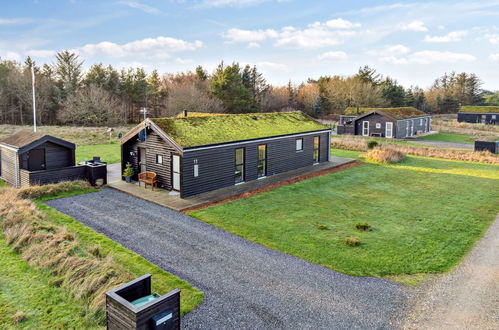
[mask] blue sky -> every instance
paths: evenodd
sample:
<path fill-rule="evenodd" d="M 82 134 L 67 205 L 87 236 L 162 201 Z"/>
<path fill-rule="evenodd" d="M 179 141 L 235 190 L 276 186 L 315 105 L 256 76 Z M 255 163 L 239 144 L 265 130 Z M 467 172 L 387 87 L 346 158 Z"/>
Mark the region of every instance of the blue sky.
<path fill-rule="evenodd" d="M 156 67 L 161 72 L 175 72 L 193 69 L 200 63 L 211 72 L 220 61 L 256 64 L 272 84 L 284 84 L 290 79 L 297 84 L 309 78 L 317 78 L 321 75 L 351 75 L 361 66 L 367 64 L 396 79 L 405 86 L 418 85 L 424 88 L 430 86 L 435 78 L 445 72 L 456 71 L 474 72 L 482 78 L 485 88 L 499 90 L 499 1 L 434 1 L 426 2 L 350 1 L 250 0 L 196 0 L 126 1 L 69 0 L 3 1 L 0 16 L 0 58 L 22 61 L 29 54 L 39 63 L 53 63 L 55 52 L 66 49 L 76 51 L 85 62 L 85 66 L 100 62 L 120 67 L 142 66 L 149 72 Z"/>

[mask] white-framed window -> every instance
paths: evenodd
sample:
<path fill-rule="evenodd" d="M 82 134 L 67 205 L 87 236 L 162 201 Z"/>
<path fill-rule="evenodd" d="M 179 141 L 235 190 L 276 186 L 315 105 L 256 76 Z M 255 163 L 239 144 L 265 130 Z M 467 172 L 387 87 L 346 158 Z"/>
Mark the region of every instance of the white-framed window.
<path fill-rule="evenodd" d="M 363 121 L 362 124 L 362 135 L 365 136 L 369 136 L 369 121 Z"/>
<path fill-rule="evenodd" d="M 303 139 L 301 138 L 297 139 L 296 140 L 296 151 L 302 151 L 303 149 Z"/>
<path fill-rule="evenodd" d="M 163 156 L 159 154 L 156 154 L 156 164 L 163 164 Z"/>
<path fill-rule="evenodd" d="M 497 118 L 495 117 L 497 117 L 494 113 L 491 117 L 492 120 L 496 120 Z"/>
<path fill-rule="evenodd" d="M 392 138 L 393 136 L 393 122 L 387 122 L 385 128 L 385 137 L 388 138 Z"/>
<path fill-rule="evenodd" d="M 423 125 L 423 118 L 421 118 L 420 121 L 420 125 Z"/>
<path fill-rule="evenodd" d="M 376 129 L 380 129 L 381 127 L 381 123 L 376 123 Z"/>

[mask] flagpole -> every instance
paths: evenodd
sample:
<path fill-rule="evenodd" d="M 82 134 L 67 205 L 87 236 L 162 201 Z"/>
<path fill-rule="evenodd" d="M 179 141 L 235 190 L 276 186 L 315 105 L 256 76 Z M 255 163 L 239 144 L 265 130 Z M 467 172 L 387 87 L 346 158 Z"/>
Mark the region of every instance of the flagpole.
<path fill-rule="evenodd" d="M 33 112 L 33 129 L 35 133 L 37 131 L 36 118 L 36 108 L 35 89 L 35 80 L 34 65 L 31 66 L 32 82 L 32 94 Z"/>

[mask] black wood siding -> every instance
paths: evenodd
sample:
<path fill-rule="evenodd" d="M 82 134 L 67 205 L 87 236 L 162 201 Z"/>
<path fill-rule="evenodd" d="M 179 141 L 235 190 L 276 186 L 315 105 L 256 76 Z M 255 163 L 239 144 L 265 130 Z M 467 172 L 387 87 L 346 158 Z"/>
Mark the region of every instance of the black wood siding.
<path fill-rule="evenodd" d="M 245 148 L 245 181 L 257 180 L 258 145 L 267 144 L 267 176 L 280 173 L 307 166 L 313 165 L 313 136 L 320 136 L 320 162 L 327 161 L 329 151 L 328 132 L 322 132 L 312 135 L 283 137 L 271 140 L 243 143 L 200 150 L 185 151 L 182 160 L 181 191 L 182 198 L 221 188 L 234 185 L 235 157 L 235 148 Z M 295 151 L 296 138 L 303 138 L 303 151 Z M 195 160 L 197 160 L 199 176 L 194 178 L 194 168 Z"/>
<path fill-rule="evenodd" d="M 396 121 L 389 117 L 381 115 L 377 113 L 372 114 L 367 116 L 356 120 L 355 125 L 355 135 L 362 135 L 362 126 L 364 121 L 369 121 L 369 134 L 371 137 L 374 133 L 382 137 L 385 137 L 386 129 L 386 122 L 393 122 L 393 129 L 392 136 L 395 137 L 397 128 Z M 382 127 L 378 128 L 375 127 L 378 122 Z"/>
<path fill-rule="evenodd" d="M 74 149 L 61 146 L 50 142 L 46 142 L 33 149 L 45 149 L 45 161 L 46 169 L 53 169 L 66 167 L 75 165 L 74 154 Z M 27 170 L 28 168 L 28 159 L 30 151 L 29 150 L 19 155 L 20 164 L 20 168 Z"/>
<path fill-rule="evenodd" d="M 134 169 L 135 174 L 134 179 L 137 179 L 137 173 L 139 173 L 139 155 L 138 148 L 146 148 L 146 170 L 157 173 L 158 186 L 169 190 L 172 188 L 171 163 L 172 154 L 178 154 L 175 148 L 166 141 L 161 138 L 157 133 L 151 130 L 148 130 L 147 137 L 144 142 L 138 141 L 136 137 L 129 140 L 122 145 L 122 168 L 124 169 L 126 163 L 130 162 Z M 158 154 L 163 156 L 163 164 L 156 164 L 156 155 Z M 129 152 L 134 152 L 136 156 L 131 156 Z"/>

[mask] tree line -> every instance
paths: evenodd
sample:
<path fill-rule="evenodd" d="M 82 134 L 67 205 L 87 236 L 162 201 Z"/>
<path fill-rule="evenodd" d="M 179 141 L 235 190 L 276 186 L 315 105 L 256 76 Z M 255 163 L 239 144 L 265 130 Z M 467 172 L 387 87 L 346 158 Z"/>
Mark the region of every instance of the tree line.
<path fill-rule="evenodd" d="M 432 86 L 426 90 L 416 87 L 405 88 L 392 78 L 383 76 L 369 66 L 362 67 L 353 76 L 324 76 L 295 85 L 290 82 L 285 86 L 274 86 L 268 83 L 256 66 L 220 63 L 211 74 L 199 65 L 195 70 L 173 74 L 169 73 L 161 75 L 155 70 L 148 74 L 141 68 L 116 69 L 110 65 L 94 64 L 84 73 L 83 62 L 75 53 L 64 51 L 56 54 L 54 65 L 37 66 L 29 57 L 22 63 L 0 59 L 0 122 L 7 124 L 30 124 L 32 119 L 31 67 L 34 66 L 36 91 L 37 121 L 39 125 L 111 125 L 140 122 L 142 116 L 140 109 L 147 106 L 150 117 L 174 116 L 184 110 L 200 112 L 241 113 L 284 111 L 294 109 L 303 111 L 315 117 L 329 117 L 341 114 L 346 107 L 389 107 L 412 106 L 430 113 L 450 113 L 458 111 L 460 105 L 499 105 L 499 93 L 482 90 L 482 81 L 474 74 L 452 72 L 437 78 Z"/>

